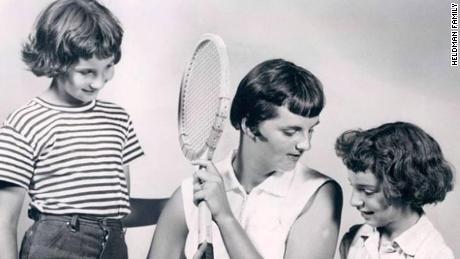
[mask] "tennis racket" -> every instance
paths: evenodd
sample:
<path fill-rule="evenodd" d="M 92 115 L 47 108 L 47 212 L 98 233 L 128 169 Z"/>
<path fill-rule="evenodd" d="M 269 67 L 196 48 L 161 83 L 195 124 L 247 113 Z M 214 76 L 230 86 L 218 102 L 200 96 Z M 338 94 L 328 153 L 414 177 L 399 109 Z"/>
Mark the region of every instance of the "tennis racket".
<path fill-rule="evenodd" d="M 205 159 L 212 160 L 213 155 L 220 137 L 223 131 L 224 123 L 228 115 L 229 105 L 230 101 L 228 87 L 229 76 L 228 67 L 228 58 L 225 45 L 223 41 L 219 36 L 211 34 L 204 34 L 196 46 L 196 47 L 190 60 L 187 64 L 182 78 L 179 101 L 178 123 L 180 144 L 183 153 L 186 158 L 191 161 L 199 159 Z M 212 233 L 211 227 L 212 219 L 211 214 L 205 202 L 199 202 L 199 213 L 198 234 L 199 248 L 204 242 L 208 242 L 203 258 L 213 258 Z"/>

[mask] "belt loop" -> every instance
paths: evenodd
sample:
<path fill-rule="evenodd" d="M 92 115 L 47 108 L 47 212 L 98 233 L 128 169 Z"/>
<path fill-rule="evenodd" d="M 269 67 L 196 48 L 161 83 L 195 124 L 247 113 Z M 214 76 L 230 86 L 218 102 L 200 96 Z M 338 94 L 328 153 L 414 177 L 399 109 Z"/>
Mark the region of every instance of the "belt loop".
<path fill-rule="evenodd" d="M 40 219 L 40 215 L 37 209 L 31 207 L 31 208 L 28 209 L 28 217 L 33 220 L 36 221 L 38 221 Z"/>
<path fill-rule="evenodd" d="M 79 216 L 77 215 L 73 215 L 71 219 L 67 222 L 67 226 L 70 228 L 71 232 L 75 232 L 79 230 L 79 219 L 78 221 Z"/>

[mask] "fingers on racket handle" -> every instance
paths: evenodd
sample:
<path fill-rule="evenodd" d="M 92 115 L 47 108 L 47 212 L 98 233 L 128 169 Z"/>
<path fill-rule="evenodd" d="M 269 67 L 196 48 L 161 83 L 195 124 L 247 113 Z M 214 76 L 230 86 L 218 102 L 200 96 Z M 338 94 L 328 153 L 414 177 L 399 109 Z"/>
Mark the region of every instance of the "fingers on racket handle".
<path fill-rule="evenodd" d="M 205 242 L 207 242 L 208 246 L 212 246 L 212 227 L 211 229 L 212 218 L 211 213 L 209 209 L 204 201 L 201 201 L 198 206 L 199 206 L 199 219 L 198 238 L 199 244 L 201 244 Z"/>

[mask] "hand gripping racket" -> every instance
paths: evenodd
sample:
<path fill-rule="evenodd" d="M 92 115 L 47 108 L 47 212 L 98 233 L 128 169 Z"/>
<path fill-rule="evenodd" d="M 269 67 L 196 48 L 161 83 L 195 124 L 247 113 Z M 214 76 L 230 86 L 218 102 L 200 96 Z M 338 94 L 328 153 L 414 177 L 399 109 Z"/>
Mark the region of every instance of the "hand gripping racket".
<path fill-rule="evenodd" d="M 179 133 L 179 138 L 183 154 L 188 160 L 193 161 L 199 159 L 207 159 L 211 161 L 219 139 L 223 131 L 224 122 L 228 115 L 229 105 L 230 101 L 228 87 L 229 76 L 228 67 L 228 58 L 225 46 L 223 40 L 219 36 L 211 34 L 204 34 L 198 43 L 189 62 L 186 67 L 182 78 L 179 101 L 178 123 Z M 204 201 L 199 203 L 199 224 L 198 235 L 199 246 L 207 241 L 206 253 L 202 256 L 207 259 L 213 257 L 212 234 L 211 225 L 212 221 L 211 214 Z"/>

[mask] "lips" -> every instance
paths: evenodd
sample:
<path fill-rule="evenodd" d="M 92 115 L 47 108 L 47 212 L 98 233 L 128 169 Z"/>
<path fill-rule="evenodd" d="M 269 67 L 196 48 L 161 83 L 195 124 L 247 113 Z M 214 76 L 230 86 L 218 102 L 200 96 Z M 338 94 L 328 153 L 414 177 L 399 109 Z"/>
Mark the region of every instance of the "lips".
<path fill-rule="evenodd" d="M 302 155 L 300 154 L 287 154 L 287 157 L 291 160 L 295 161 L 299 160 L 300 156 Z"/>
<path fill-rule="evenodd" d="M 367 211 L 360 211 L 362 217 L 367 218 L 373 215 L 374 213 L 375 212 Z"/>
<path fill-rule="evenodd" d="M 88 94 L 91 94 L 92 95 L 97 93 L 99 91 L 95 90 L 82 89 L 82 91 Z"/>

